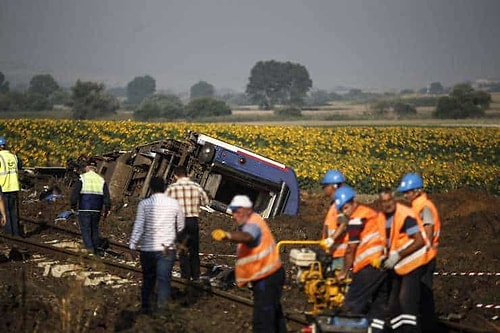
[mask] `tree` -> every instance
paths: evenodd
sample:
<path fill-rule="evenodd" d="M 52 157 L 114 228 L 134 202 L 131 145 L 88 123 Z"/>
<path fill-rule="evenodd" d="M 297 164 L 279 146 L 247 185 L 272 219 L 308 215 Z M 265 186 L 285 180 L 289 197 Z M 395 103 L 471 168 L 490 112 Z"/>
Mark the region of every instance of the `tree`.
<path fill-rule="evenodd" d="M 69 91 L 65 89 L 60 89 L 54 92 L 53 92 L 49 98 L 49 101 L 51 105 L 70 105 L 71 103 L 71 95 Z"/>
<path fill-rule="evenodd" d="M 233 92 L 229 92 L 217 97 L 219 99 L 225 102 L 230 105 L 235 105 L 239 106 L 243 105 L 247 105 L 251 104 L 251 102 L 248 97 L 245 93 Z"/>
<path fill-rule="evenodd" d="M 453 88 L 449 96 L 444 96 L 439 98 L 434 116 L 438 118 L 450 119 L 459 119 L 473 117 L 483 117 L 491 102 L 491 96 L 489 93 L 482 91 L 476 91 L 468 84 L 456 84 Z"/>
<path fill-rule="evenodd" d="M 412 105 L 408 103 L 405 103 L 401 101 L 395 101 L 392 106 L 393 110 L 397 115 L 402 116 L 415 115 L 418 113 L 417 112 L 416 108 Z"/>
<path fill-rule="evenodd" d="M 434 94 L 432 95 L 438 94 L 442 94 L 445 92 L 444 88 L 440 82 L 433 82 L 428 86 L 427 93 L 430 94 Z"/>
<path fill-rule="evenodd" d="M 172 119 L 182 118 L 184 115 L 184 107 L 179 97 L 175 95 L 169 94 L 156 94 L 148 97 L 143 100 L 138 109 L 134 111 L 134 117 L 135 119 L 144 121 L 157 118 Z"/>
<path fill-rule="evenodd" d="M 231 110 L 229 106 L 225 102 L 208 97 L 198 98 L 191 101 L 189 103 L 186 107 L 186 116 L 189 118 L 193 118 L 206 117 L 227 115 L 231 115 Z"/>
<path fill-rule="evenodd" d="M 156 84 L 155 79 L 148 75 L 140 77 L 136 77 L 131 81 L 127 85 L 127 95 L 128 103 L 135 105 L 140 104 L 143 100 L 145 98 L 150 95 L 154 94 L 156 88 Z"/>
<path fill-rule="evenodd" d="M 204 81 L 200 81 L 192 86 L 191 85 L 190 92 L 190 99 L 192 100 L 197 98 L 208 97 L 214 97 L 215 93 L 215 89 L 213 85 Z"/>
<path fill-rule="evenodd" d="M 294 105 L 302 105 L 305 96 L 312 86 L 312 81 L 306 68 L 302 65 L 296 63 L 286 62 L 280 62 L 274 60 L 257 62 L 251 70 L 249 81 L 246 88 L 246 92 L 254 103 L 258 103 L 263 109 L 271 109 L 273 105 L 277 104 Z"/>
<path fill-rule="evenodd" d="M 73 118 L 81 120 L 84 119 L 93 119 L 103 115 L 114 114 L 119 107 L 119 101 L 112 95 L 104 91 L 105 87 L 103 83 L 90 82 L 86 82 L 78 80 L 72 90 L 73 114 Z"/>
<path fill-rule="evenodd" d="M 34 75 L 30 81 L 29 88 L 29 92 L 33 93 L 38 94 L 46 98 L 48 98 L 51 94 L 60 89 L 58 84 L 53 77 L 49 74 L 42 74 L 38 75 Z"/>

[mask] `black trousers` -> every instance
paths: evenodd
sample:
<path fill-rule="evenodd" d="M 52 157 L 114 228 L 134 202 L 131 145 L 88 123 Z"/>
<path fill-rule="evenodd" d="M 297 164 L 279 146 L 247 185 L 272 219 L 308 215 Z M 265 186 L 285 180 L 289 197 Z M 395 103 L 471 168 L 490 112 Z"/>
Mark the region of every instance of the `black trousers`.
<path fill-rule="evenodd" d="M 20 236 L 20 228 L 18 220 L 17 211 L 17 203 L 18 191 L 14 192 L 3 192 L 3 196 L 5 205 L 6 213 L 7 214 L 6 218 L 5 233 L 14 236 Z"/>
<path fill-rule="evenodd" d="M 386 307 L 388 296 L 387 271 L 377 269 L 369 265 L 352 275 L 352 282 L 349 287 L 344 303 L 344 308 L 348 313 L 360 315 L 365 315 L 370 322 L 372 332 L 383 332 L 387 313 Z"/>
<path fill-rule="evenodd" d="M 433 291 L 433 278 L 436 266 L 436 260 L 434 257 L 426 266 L 426 268 L 421 280 L 421 289 L 420 308 L 422 332 L 429 333 L 437 331 L 437 318 L 435 312 L 435 307 Z"/>
<path fill-rule="evenodd" d="M 287 333 L 286 322 L 282 309 L 281 301 L 282 291 L 285 279 L 285 273 L 283 267 L 278 270 L 269 276 L 259 280 L 252 282 L 254 302 L 253 315 L 253 333 Z"/>
<path fill-rule="evenodd" d="M 421 333 L 421 322 L 419 314 L 421 291 L 421 280 L 427 268 L 427 265 L 417 268 L 406 275 L 400 276 L 391 270 L 389 276 L 390 289 L 389 304 L 389 310 L 391 318 L 391 325 L 393 332 L 404 333 Z"/>
<path fill-rule="evenodd" d="M 179 251 L 179 257 L 181 272 L 181 277 L 185 279 L 191 279 L 195 280 L 199 279 L 200 273 L 199 244 L 199 228 L 198 217 L 185 217 L 185 226 L 184 230 L 180 236 L 180 241 L 185 242 L 188 249 L 187 254 L 186 251 Z"/>

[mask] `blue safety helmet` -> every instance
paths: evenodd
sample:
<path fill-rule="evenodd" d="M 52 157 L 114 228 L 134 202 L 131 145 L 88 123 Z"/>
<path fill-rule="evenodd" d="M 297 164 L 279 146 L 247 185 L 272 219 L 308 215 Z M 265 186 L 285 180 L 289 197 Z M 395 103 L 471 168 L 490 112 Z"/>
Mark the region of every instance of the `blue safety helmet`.
<path fill-rule="evenodd" d="M 344 183 L 345 181 L 344 175 L 339 171 L 337 170 L 328 170 L 325 175 L 321 181 L 321 185 L 325 185 L 336 184 Z"/>
<path fill-rule="evenodd" d="M 423 187 L 423 180 L 421 176 L 419 174 L 415 173 L 407 173 L 402 179 L 400 184 L 398 188 L 398 191 L 403 193 L 406 192 L 417 189 L 422 189 Z"/>
<path fill-rule="evenodd" d="M 346 203 L 350 201 L 355 197 L 356 193 L 354 189 L 348 186 L 343 186 L 338 189 L 337 190 L 334 197 L 336 208 L 340 210 Z"/>
<path fill-rule="evenodd" d="M 0 138 L 0 146 L 5 146 L 7 145 L 7 141 L 3 136 L 1 137 Z"/>

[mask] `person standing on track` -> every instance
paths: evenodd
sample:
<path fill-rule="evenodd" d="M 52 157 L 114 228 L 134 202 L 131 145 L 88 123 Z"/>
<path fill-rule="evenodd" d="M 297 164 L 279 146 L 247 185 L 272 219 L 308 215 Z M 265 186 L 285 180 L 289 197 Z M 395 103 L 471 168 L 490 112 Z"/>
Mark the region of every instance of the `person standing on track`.
<path fill-rule="evenodd" d="M 426 270 L 422 278 L 420 314 L 422 319 L 422 327 L 424 331 L 429 332 L 435 331 L 437 320 L 435 313 L 435 307 L 433 291 L 433 276 L 435 271 L 441 225 L 439 214 L 435 205 L 427 196 L 423 190 L 424 184 L 421 175 L 414 173 L 408 173 L 402 179 L 398 189 L 399 192 L 403 193 L 404 198 L 411 203 L 412 208 L 417 216 L 422 220 L 427 238 L 430 242 L 430 247 L 427 253 L 427 265 Z"/>
<path fill-rule="evenodd" d="M 339 278 L 344 280 L 352 269 L 352 280 L 344 302 L 343 309 L 351 314 L 364 315 L 370 320 L 371 332 L 383 332 L 384 330 L 388 292 L 386 282 L 387 273 L 374 267 L 373 263 L 381 260 L 384 252 L 384 220 L 382 214 L 364 205 L 358 203 L 355 198 L 356 192 L 350 186 L 343 186 L 337 190 L 334 197 L 337 209 L 345 214 L 349 220 L 347 229 L 349 238 L 344 261 L 344 268 Z"/>
<path fill-rule="evenodd" d="M 101 255 L 99 232 L 99 223 L 101 216 L 105 218 L 110 215 L 111 205 L 111 201 L 108 186 L 102 177 L 96 173 L 97 165 L 95 161 L 89 160 L 86 165 L 83 173 L 73 187 L 71 194 L 71 210 L 75 212 L 78 208 L 78 217 L 84 245 L 90 255 L 96 254 Z"/>
<path fill-rule="evenodd" d="M 169 197 L 178 200 L 185 215 L 185 225 L 184 232 L 180 236 L 178 242 L 185 242 L 187 247 L 188 251 L 180 251 L 179 258 L 182 278 L 195 281 L 199 280 L 200 274 L 199 243 L 199 215 L 201 206 L 205 206 L 209 204 L 209 199 L 206 193 L 200 185 L 190 179 L 187 175 L 187 169 L 183 166 L 177 166 L 173 172 L 176 181 L 167 188 L 166 193 Z"/>
<path fill-rule="evenodd" d="M 328 170 L 321 182 L 324 193 L 331 201 L 329 209 L 325 218 L 322 234 L 322 240 L 320 245 L 326 252 L 331 253 L 333 259 L 330 268 L 333 271 L 341 271 L 344 266 L 344 257 L 347 246 L 348 239 L 347 230 L 347 218 L 343 213 L 339 213 L 335 205 L 334 197 L 338 188 L 342 187 L 345 182 L 345 177 L 339 170 Z"/>
<path fill-rule="evenodd" d="M 254 301 L 253 314 L 253 333 L 282 333 L 287 331 L 285 318 L 282 310 L 281 297 L 285 278 L 285 274 L 275 242 L 274 238 L 267 224 L 260 215 L 253 211 L 253 203 L 246 195 L 236 195 L 232 200 L 229 206 L 238 229 L 237 231 L 227 232 L 221 229 L 212 230 L 212 238 L 217 241 L 228 240 L 237 244 L 237 259 L 235 265 L 235 275 L 237 287 L 243 287 L 251 283 Z"/>
<path fill-rule="evenodd" d="M 383 268 L 387 270 L 390 292 L 388 306 L 389 314 L 391 318 L 390 325 L 394 332 L 421 332 L 421 320 L 419 316 L 419 308 L 421 293 L 421 279 L 427 267 L 427 259 L 428 243 L 422 222 L 411 208 L 396 202 L 391 189 L 385 189 L 378 195 L 385 218 L 385 233 L 387 257 L 382 262 Z"/>
<path fill-rule="evenodd" d="M 150 182 L 151 196 L 139 203 L 129 246 L 133 259 L 137 257 L 136 250 L 140 245 L 140 260 L 143 273 L 143 283 L 141 291 L 141 312 L 146 314 L 152 311 L 150 299 L 156 284 L 157 294 L 156 310 L 160 316 L 165 314 L 166 306 L 171 294 L 171 282 L 172 270 L 176 257 L 176 249 L 175 244 L 176 236 L 184 227 L 184 215 L 178 201 L 164 194 L 165 184 L 161 177 L 153 177 Z"/>
<path fill-rule="evenodd" d="M 0 186 L 3 192 L 3 197 L 5 205 L 6 214 L 5 233 L 14 236 L 20 236 L 21 234 L 18 218 L 18 193 L 20 189 L 20 184 L 18 174 L 22 167 L 22 162 L 18 157 L 7 149 L 7 141 L 4 137 L 0 137 Z"/>

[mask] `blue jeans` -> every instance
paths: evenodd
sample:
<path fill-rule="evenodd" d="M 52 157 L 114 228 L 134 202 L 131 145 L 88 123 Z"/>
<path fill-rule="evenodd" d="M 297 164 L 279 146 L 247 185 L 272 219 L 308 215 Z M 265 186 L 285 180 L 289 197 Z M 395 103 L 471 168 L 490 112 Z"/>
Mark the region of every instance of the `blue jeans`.
<path fill-rule="evenodd" d="M 96 252 L 98 248 L 99 244 L 99 228 L 100 212 L 94 212 L 80 211 L 78 216 L 79 220 L 80 228 L 84 245 L 89 251 Z"/>
<path fill-rule="evenodd" d="M 157 296 L 157 311 L 162 311 L 166 310 L 166 305 L 171 294 L 171 285 L 172 269 L 176 258 L 176 254 L 175 250 L 167 250 L 166 252 L 162 251 L 140 251 L 140 260 L 143 273 L 143 283 L 141 293 L 141 306 L 143 311 L 151 311 L 151 298 L 156 284 Z"/>
<path fill-rule="evenodd" d="M 332 260 L 330 267 L 330 269 L 333 273 L 335 270 L 342 271 L 344 267 L 344 257 L 334 257 Z"/>
<path fill-rule="evenodd" d="M 3 195 L 6 213 L 6 221 L 5 230 L 6 234 L 14 236 L 19 236 L 20 234 L 18 219 L 17 212 L 17 200 L 18 192 L 4 192 Z"/>

